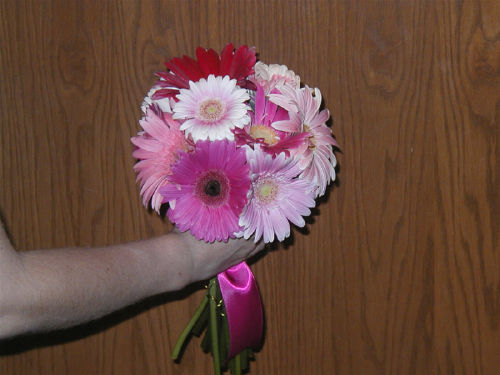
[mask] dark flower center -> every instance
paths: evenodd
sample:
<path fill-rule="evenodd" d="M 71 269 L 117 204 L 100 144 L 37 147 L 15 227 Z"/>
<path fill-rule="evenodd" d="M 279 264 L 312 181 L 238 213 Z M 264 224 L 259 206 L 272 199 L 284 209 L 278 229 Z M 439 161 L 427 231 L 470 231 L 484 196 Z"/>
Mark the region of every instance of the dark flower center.
<path fill-rule="evenodd" d="M 207 206 L 218 207 L 226 203 L 229 197 L 230 187 L 230 182 L 227 176 L 220 170 L 215 169 L 211 170 L 207 170 L 197 177 L 195 184 L 194 192 L 197 198 Z"/>
<path fill-rule="evenodd" d="M 219 181 L 215 180 L 209 180 L 206 184 L 204 190 L 206 194 L 212 197 L 215 197 L 219 195 L 221 191 L 221 186 Z"/>

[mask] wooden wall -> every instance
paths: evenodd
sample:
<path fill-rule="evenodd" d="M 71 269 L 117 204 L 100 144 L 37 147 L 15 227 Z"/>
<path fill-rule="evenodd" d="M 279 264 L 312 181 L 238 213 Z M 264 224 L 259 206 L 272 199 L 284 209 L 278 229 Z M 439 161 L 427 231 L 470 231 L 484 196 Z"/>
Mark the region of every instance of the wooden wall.
<path fill-rule="evenodd" d="M 263 62 L 287 64 L 309 85 L 320 87 L 333 116 L 333 131 L 341 147 L 337 183 L 320 205 L 307 231 L 295 232 L 293 242 L 267 253 L 252 265 L 260 284 L 267 320 L 265 344 L 251 368 L 251 374 L 491 374 L 500 373 L 500 154 L 500 1 L 353 1 L 271 1 L 1 0 L 0 9 L 0 209 L 18 250 L 68 246 L 102 245 L 145 238 L 165 232 L 170 226 L 141 206 L 134 174 L 129 138 L 137 132 L 141 101 L 165 59 L 185 53 L 192 55 L 197 45 L 219 49 L 227 42 L 255 45 Z M 63 374 L 210 374 L 211 362 L 194 339 L 179 366 L 171 362 L 169 353 L 184 323 L 199 301 L 200 293 L 192 290 L 160 297 L 89 325 L 68 331 L 0 343 L 0 375 Z"/>

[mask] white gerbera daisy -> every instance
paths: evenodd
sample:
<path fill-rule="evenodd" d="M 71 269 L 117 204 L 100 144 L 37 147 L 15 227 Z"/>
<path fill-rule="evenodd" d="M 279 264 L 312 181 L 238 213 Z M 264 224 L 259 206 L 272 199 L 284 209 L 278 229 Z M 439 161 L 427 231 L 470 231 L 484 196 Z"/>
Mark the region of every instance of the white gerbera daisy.
<path fill-rule="evenodd" d="M 175 102 L 172 98 L 166 97 L 156 99 L 152 98 L 157 91 L 159 87 L 153 87 L 148 93 L 146 97 L 145 97 L 141 106 L 141 110 L 145 115 L 150 108 L 151 108 L 160 110 L 167 113 L 172 113 L 172 107 Z"/>
<path fill-rule="evenodd" d="M 212 141 L 225 139 L 234 140 L 234 136 L 231 130 L 235 128 L 242 128 L 251 121 L 247 113 L 250 108 L 246 103 L 250 98 L 246 90 L 236 86 L 237 80 L 224 77 L 209 75 L 207 79 L 201 79 L 197 82 L 189 81 L 190 89 L 181 89 L 177 97 L 178 101 L 173 108 L 173 119 L 184 120 L 180 129 L 191 135 L 195 142 L 208 139 Z"/>

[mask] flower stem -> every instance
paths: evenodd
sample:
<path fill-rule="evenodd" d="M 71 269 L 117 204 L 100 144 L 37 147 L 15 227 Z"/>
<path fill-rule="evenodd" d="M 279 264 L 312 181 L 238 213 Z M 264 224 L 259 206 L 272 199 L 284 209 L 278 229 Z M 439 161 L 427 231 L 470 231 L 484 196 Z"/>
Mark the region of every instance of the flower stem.
<path fill-rule="evenodd" d="M 199 306 L 181 334 L 175 345 L 171 356 L 174 360 L 178 359 L 181 350 L 186 340 L 192 329 L 196 323 L 207 306 L 209 298 L 205 295 Z"/>
<path fill-rule="evenodd" d="M 241 358 L 241 353 L 239 353 L 234 357 L 235 365 L 235 371 L 234 375 L 242 375 Z"/>
<path fill-rule="evenodd" d="M 209 325 L 211 340 L 211 345 L 214 367 L 214 371 L 215 375 L 221 375 L 220 355 L 219 350 L 218 335 L 217 312 L 217 300 L 216 300 L 218 284 L 216 278 L 215 278 L 210 281 L 209 290 L 209 298 L 210 316 Z"/>

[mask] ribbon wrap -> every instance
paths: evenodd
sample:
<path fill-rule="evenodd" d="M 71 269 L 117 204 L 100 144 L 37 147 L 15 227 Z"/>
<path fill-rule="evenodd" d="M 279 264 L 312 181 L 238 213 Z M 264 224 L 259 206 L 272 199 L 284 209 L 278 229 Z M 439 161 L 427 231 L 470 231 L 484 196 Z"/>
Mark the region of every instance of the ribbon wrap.
<path fill-rule="evenodd" d="M 260 346 L 263 333 L 263 313 L 260 295 L 254 275 L 246 263 L 243 262 L 228 269 L 217 276 L 221 292 L 225 306 L 229 329 L 230 343 L 228 360 L 235 356 L 244 349 L 250 347 L 256 349 Z"/>

